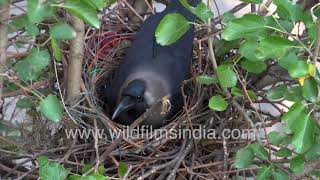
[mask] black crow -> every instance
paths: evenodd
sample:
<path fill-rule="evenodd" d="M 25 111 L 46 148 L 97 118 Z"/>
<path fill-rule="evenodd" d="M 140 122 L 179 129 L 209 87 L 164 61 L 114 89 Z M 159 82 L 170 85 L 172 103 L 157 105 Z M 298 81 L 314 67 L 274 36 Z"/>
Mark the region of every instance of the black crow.
<path fill-rule="evenodd" d="M 169 13 L 180 13 L 190 22 L 194 22 L 195 16 L 177 0 L 172 0 L 163 12 L 151 15 L 146 19 L 141 28 L 135 37 L 131 47 L 127 51 L 126 56 L 122 62 L 111 84 L 111 91 L 108 104 L 112 111 L 111 117 L 115 121 L 125 125 L 129 125 L 146 111 L 153 104 L 160 99 L 166 97 L 168 101 L 169 109 L 166 113 L 163 113 L 162 107 L 157 108 L 157 112 L 142 122 L 143 125 L 153 126 L 151 128 L 159 128 L 164 124 L 164 120 L 172 118 L 176 113 L 180 111 L 183 104 L 181 89 L 182 82 L 190 77 L 190 68 L 192 56 L 192 47 L 194 36 L 194 27 L 190 28 L 180 39 L 173 44 L 168 46 L 162 46 L 157 43 L 155 37 L 155 31 L 162 18 Z M 199 0 L 194 1 L 189 0 L 190 5 L 195 6 L 202 1 Z"/>

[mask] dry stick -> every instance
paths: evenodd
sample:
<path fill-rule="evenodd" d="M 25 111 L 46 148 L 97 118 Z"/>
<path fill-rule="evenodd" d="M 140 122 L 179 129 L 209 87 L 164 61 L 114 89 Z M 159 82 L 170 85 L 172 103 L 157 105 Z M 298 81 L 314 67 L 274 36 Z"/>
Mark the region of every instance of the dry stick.
<path fill-rule="evenodd" d="M 316 68 L 317 60 L 319 55 L 320 45 L 320 20 L 317 20 L 316 26 L 317 30 L 317 37 L 315 46 L 315 50 L 314 51 L 312 61 L 313 59 L 313 64 L 314 64 Z"/>
<path fill-rule="evenodd" d="M 230 93 L 227 88 L 221 87 L 223 91 L 223 92 L 228 99 L 231 99 L 231 101 L 233 105 L 240 113 L 243 116 L 244 120 L 248 122 L 252 128 L 256 129 L 256 131 L 258 131 L 255 126 L 252 120 L 247 114 L 243 108 L 242 108 L 238 102 L 233 99 Z M 208 42 L 209 54 L 211 61 L 212 62 L 214 71 L 217 72 L 218 65 L 217 64 L 217 63 L 213 49 L 213 42 L 212 38 L 208 38 Z M 261 141 L 260 137 L 256 135 L 257 140 L 260 141 Z M 208 23 L 210 27 L 211 25 L 211 21 L 210 19 Z M 211 29 L 209 27 L 208 30 L 210 34 Z"/>
<path fill-rule="evenodd" d="M 7 57 L 6 48 L 7 50 L 8 38 L 8 28 L 6 20 L 9 18 L 9 3 L 4 3 L 4 4 L 0 6 L 0 100 L 1 102 L 2 97 L 2 93 L 4 85 L 3 80 L 4 82 L 4 78 L 1 74 L 4 74 L 6 70 L 5 69 Z"/>
<path fill-rule="evenodd" d="M 127 6 L 128 6 L 128 7 L 139 19 L 140 20 L 143 22 L 144 20 L 142 16 L 125 0 L 122 0 L 123 3 Z"/>
<path fill-rule="evenodd" d="M 159 100 L 154 104 L 153 104 L 149 110 L 148 110 L 141 116 L 133 122 L 130 126 L 128 130 L 124 130 L 121 132 L 120 133 L 119 138 L 117 139 L 108 146 L 108 147 L 100 157 L 100 161 L 103 162 L 107 157 L 121 142 L 124 138 L 124 132 L 130 132 L 130 130 L 136 127 L 144 120 L 153 113 L 162 102 L 163 101 Z"/>

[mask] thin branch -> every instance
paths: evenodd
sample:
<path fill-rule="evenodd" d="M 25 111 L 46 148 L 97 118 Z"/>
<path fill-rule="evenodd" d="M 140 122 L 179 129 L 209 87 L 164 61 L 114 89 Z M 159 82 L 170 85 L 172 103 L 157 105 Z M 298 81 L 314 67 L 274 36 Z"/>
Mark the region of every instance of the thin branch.
<path fill-rule="evenodd" d="M 6 69 L 5 69 L 7 58 L 7 52 L 6 52 L 8 41 L 8 26 L 6 21 L 9 17 L 9 3 L 6 3 L 0 6 L 0 74 L 1 74 L 5 73 Z M 0 101 L 2 98 L 2 92 L 4 85 L 3 80 L 4 82 L 4 80 L 3 76 L 0 76 Z"/>

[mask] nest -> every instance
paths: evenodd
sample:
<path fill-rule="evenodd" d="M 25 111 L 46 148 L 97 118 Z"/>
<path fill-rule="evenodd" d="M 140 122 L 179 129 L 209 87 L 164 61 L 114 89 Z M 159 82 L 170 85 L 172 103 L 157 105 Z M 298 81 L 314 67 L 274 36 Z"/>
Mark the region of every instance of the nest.
<path fill-rule="evenodd" d="M 196 77 L 203 74 L 210 75 L 214 74 L 212 63 L 210 59 L 207 40 L 210 35 L 207 32 L 207 26 L 197 26 L 196 37 L 194 43 L 193 58 L 191 70 L 192 78 L 185 81 L 181 89 L 184 100 L 184 108 L 175 118 L 160 129 L 148 134 L 139 132 L 134 134 L 126 133 L 135 130 L 135 124 L 126 129 L 121 125 L 110 120 L 107 114 L 108 109 L 101 94 L 104 85 L 109 85 L 114 73 L 125 54 L 136 32 L 139 28 L 120 13 L 121 4 L 107 10 L 103 17 L 103 26 L 99 30 L 87 29 L 86 36 L 86 43 L 85 60 L 83 66 L 83 83 L 82 87 L 84 94 L 77 106 L 68 108 L 68 116 L 64 118 L 65 126 L 46 140 L 51 144 L 32 151 L 39 153 L 28 159 L 33 162 L 40 155 L 45 155 L 52 159 L 61 163 L 66 167 L 77 173 L 87 164 L 92 164 L 93 170 L 102 164 L 106 168 L 105 176 L 118 178 L 118 166 L 121 161 L 129 167 L 125 177 L 131 179 L 155 179 L 166 179 L 193 177 L 197 179 L 205 178 L 223 179 L 239 172 L 233 168 L 234 156 L 236 151 L 248 144 L 251 139 L 225 139 L 222 135 L 223 129 L 251 129 L 250 124 L 243 118 L 243 114 L 233 106 L 229 106 L 225 112 L 216 112 L 208 108 L 208 100 L 212 96 L 223 92 L 217 84 L 207 86 L 197 83 Z M 72 120 L 76 121 L 81 132 L 85 131 L 91 133 L 85 138 L 77 136 L 73 138 L 67 137 L 65 132 L 76 128 L 68 125 Z M 179 135 L 183 130 L 189 134 L 182 137 L 171 138 L 166 136 L 159 136 L 163 131 L 169 132 L 176 131 Z M 244 97 L 237 100 L 241 106 L 247 109 L 253 109 L 250 105 L 250 101 Z M 256 169 L 243 170 L 243 174 L 253 173 Z M 23 176 L 29 177 L 33 170 L 26 172 Z M 216 31 L 217 39 L 221 31 Z M 219 23 L 220 17 L 215 22 Z M 135 137 L 138 133 L 142 136 Z M 112 136 L 116 132 L 118 136 Z"/>

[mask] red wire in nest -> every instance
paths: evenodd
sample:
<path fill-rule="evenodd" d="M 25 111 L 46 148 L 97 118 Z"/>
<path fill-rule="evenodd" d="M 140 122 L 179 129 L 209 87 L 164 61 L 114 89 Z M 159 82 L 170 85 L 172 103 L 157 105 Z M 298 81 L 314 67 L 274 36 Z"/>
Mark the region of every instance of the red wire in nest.
<path fill-rule="evenodd" d="M 89 65 L 87 71 L 88 74 L 90 74 L 92 67 L 97 64 L 97 62 L 99 58 L 102 59 L 107 56 L 111 49 L 119 45 L 120 41 L 124 39 L 128 39 L 132 36 L 124 34 L 119 34 L 116 32 L 107 32 L 105 33 L 100 33 L 95 35 L 95 40 L 96 38 L 98 42 L 100 42 L 98 47 L 97 48 L 96 55 L 93 59 L 93 60 Z"/>

